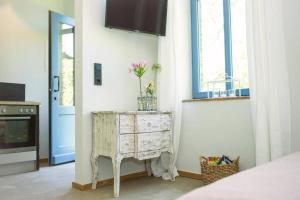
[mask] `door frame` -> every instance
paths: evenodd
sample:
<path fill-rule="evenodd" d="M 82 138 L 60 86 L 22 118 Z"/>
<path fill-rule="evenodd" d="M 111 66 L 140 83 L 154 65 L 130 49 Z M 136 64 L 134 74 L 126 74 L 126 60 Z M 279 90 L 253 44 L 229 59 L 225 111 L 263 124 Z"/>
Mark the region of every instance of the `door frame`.
<path fill-rule="evenodd" d="M 55 166 L 51 163 L 52 155 L 52 112 L 53 114 L 52 105 L 52 101 L 53 103 L 52 96 L 52 70 L 53 58 L 54 60 L 52 53 L 52 30 L 51 25 L 53 21 L 58 19 L 65 18 L 64 20 L 68 21 L 70 23 L 66 23 L 73 26 L 74 26 L 74 81 L 76 81 L 75 78 L 75 28 L 75 23 L 73 18 L 72 20 L 72 18 L 56 12 L 49 10 L 48 15 L 48 102 L 49 121 L 48 119 L 49 125 L 49 138 L 48 136 L 49 142 L 48 165 L 51 166 Z M 76 102 L 74 106 L 75 108 L 76 104 Z M 75 103 L 75 98 L 74 101 Z M 61 163 L 64 164 L 66 163 Z"/>

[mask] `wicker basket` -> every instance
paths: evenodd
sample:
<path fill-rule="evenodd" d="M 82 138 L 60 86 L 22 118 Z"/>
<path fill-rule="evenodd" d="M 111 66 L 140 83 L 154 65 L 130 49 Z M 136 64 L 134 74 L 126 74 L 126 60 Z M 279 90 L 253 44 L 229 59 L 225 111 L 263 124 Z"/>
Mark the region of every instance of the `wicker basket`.
<path fill-rule="evenodd" d="M 233 161 L 234 162 L 226 165 L 214 166 L 209 166 L 208 163 L 208 159 L 204 157 L 201 156 L 200 158 L 202 175 L 202 180 L 204 184 L 209 184 L 218 180 L 239 172 L 239 161 L 240 157 L 239 157 Z"/>

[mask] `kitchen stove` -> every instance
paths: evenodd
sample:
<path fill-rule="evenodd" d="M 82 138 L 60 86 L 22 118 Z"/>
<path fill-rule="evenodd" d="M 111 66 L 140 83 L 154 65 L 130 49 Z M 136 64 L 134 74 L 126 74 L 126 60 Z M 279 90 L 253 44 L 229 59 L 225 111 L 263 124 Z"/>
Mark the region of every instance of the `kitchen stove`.
<path fill-rule="evenodd" d="M 15 104 L 12 102 L 0 102 L 0 175 L 4 175 L 1 172 L 1 165 L 4 166 L 10 164 L 32 161 L 35 162 L 35 169 L 38 170 L 39 168 L 39 155 L 38 150 L 39 142 L 39 108 L 38 104 L 32 104 L 24 102 L 15 102 Z"/>

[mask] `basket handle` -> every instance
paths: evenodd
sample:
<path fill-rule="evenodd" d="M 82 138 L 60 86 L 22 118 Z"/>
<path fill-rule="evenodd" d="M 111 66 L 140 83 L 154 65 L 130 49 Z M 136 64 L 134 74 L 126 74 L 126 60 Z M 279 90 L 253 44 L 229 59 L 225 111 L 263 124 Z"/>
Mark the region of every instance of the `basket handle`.
<path fill-rule="evenodd" d="M 240 159 L 240 156 L 238 156 L 237 159 L 236 158 L 233 162 L 234 164 L 238 164 Z"/>
<path fill-rule="evenodd" d="M 205 157 L 204 156 L 200 156 L 200 160 L 201 164 L 203 162 L 208 162 L 208 159 Z"/>

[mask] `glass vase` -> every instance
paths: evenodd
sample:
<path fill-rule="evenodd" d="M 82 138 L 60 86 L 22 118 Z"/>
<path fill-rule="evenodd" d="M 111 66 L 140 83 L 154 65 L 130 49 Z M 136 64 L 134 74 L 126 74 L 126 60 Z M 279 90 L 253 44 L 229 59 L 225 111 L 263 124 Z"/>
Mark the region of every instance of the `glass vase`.
<path fill-rule="evenodd" d="M 144 97 L 139 97 L 137 98 L 138 104 L 138 111 L 156 111 L 157 109 L 157 98 L 154 96 L 142 96 Z"/>
<path fill-rule="evenodd" d="M 153 96 L 152 97 L 151 101 L 152 107 L 152 111 L 157 111 L 157 97 Z"/>
<path fill-rule="evenodd" d="M 144 103 L 144 98 L 142 97 L 137 97 L 138 107 L 138 111 L 144 111 L 144 106 L 145 108 Z"/>

